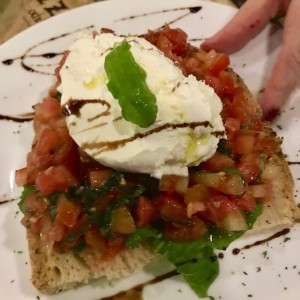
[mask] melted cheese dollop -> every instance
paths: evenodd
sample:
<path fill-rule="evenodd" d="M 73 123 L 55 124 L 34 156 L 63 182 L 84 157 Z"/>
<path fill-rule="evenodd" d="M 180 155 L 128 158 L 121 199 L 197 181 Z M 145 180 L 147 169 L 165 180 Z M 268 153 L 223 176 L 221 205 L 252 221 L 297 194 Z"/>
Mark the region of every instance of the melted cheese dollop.
<path fill-rule="evenodd" d="M 66 60 L 60 71 L 61 83 L 57 90 L 62 94 L 61 104 L 66 115 L 66 121 L 71 136 L 79 147 L 100 163 L 115 169 L 131 172 L 147 173 L 156 178 L 160 178 L 164 175 L 171 175 L 188 176 L 188 166 L 195 166 L 211 157 L 216 151 L 219 140 L 224 135 L 224 126 L 220 115 L 223 105 L 214 90 L 191 75 L 187 77 L 183 75 L 180 69 L 158 49 L 143 38 L 131 36 L 121 37 L 111 33 L 103 33 L 94 37 L 92 33 L 83 33 L 71 46 Z M 142 128 L 124 119 L 117 99 L 112 96 L 107 87 L 108 78 L 104 68 L 105 57 L 115 46 L 122 42 L 125 38 L 131 46 L 130 50 L 135 60 L 146 72 L 146 83 L 156 97 L 158 111 L 155 123 L 147 128 Z"/>

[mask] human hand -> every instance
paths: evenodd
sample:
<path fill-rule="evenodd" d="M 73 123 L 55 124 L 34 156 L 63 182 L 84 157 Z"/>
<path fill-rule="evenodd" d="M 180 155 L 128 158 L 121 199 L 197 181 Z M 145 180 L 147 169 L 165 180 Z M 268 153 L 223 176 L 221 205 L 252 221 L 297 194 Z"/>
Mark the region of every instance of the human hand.
<path fill-rule="evenodd" d="M 212 37 L 207 39 L 201 46 L 205 50 L 215 49 L 229 54 L 240 49 L 269 23 L 271 19 L 281 14 L 286 13 L 284 28 L 283 42 L 276 62 L 265 88 L 261 104 L 265 118 L 270 120 L 275 117 L 288 98 L 291 93 L 300 82 L 300 0 L 247 0 L 239 11 L 229 23 Z"/>

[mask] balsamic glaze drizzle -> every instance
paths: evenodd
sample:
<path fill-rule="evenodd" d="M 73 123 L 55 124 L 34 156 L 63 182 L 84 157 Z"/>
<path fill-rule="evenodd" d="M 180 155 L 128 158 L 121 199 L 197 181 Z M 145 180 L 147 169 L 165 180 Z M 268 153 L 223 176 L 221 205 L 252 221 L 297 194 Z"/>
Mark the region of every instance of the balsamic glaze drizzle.
<path fill-rule="evenodd" d="M 84 29 L 89 29 L 95 27 L 92 25 L 85 28 L 78 29 L 67 33 L 61 34 L 61 35 L 50 38 L 29 48 L 22 56 L 7 59 L 2 61 L 2 64 L 8 66 L 12 65 L 15 61 L 19 60 L 21 65 L 24 70 L 45 75 L 54 75 L 54 73 L 49 72 L 41 71 L 36 68 L 36 66 L 48 66 L 47 64 L 45 65 L 30 65 L 26 63 L 26 59 L 31 58 L 39 58 L 39 57 L 47 59 L 47 60 L 55 58 L 55 57 L 63 55 L 64 51 L 60 52 L 50 52 L 38 54 L 30 54 L 30 52 L 40 46 L 51 42 L 65 37 L 75 33 L 83 30 Z"/>
<path fill-rule="evenodd" d="M 184 11 L 188 10 L 190 14 L 191 13 L 195 13 L 199 12 L 202 8 L 201 6 L 197 6 L 193 7 L 189 7 L 177 8 L 161 10 L 160 11 L 156 11 L 149 13 L 145 13 L 132 16 L 126 17 L 119 19 L 115 21 L 124 21 L 132 19 L 141 18 L 139 17 L 144 17 L 152 15 L 160 14 L 165 13 L 177 11 Z"/>
<path fill-rule="evenodd" d="M 300 161 L 288 161 L 288 165 L 300 165 Z"/>
<path fill-rule="evenodd" d="M 37 67 L 49 66 L 48 64 L 42 65 L 41 64 L 35 65 L 29 64 L 25 61 L 29 58 L 39 57 L 47 59 L 52 59 L 58 56 L 62 56 L 64 52 L 52 52 L 37 54 L 30 54 L 30 52 L 40 46 L 65 37 L 80 31 L 84 29 L 89 29 L 95 27 L 92 25 L 85 28 L 82 28 L 71 32 L 65 33 L 55 37 L 50 38 L 29 48 L 22 56 L 13 58 L 6 59 L 2 61 L 2 64 L 8 66 L 12 65 L 15 61 L 20 60 L 20 64 L 24 70 L 29 71 L 27 72 L 37 73 L 45 75 L 55 75 L 52 73 L 39 70 Z M 172 24 L 182 19 L 191 14 L 197 13 L 203 8 L 200 6 L 195 6 L 193 7 L 188 7 L 168 9 L 147 13 L 131 16 L 115 20 L 115 22 L 125 21 L 131 19 L 164 13 L 175 11 L 184 11 L 184 14 L 168 22 L 168 24 Z M 157 30 L 162 28 L 166 25 L 163 25 L 156 29 Z"/>
<path fill-rule="evenodd" d="M 144 288 L 149 285 L 158 283 L 175 276 L 179 273 L 175 270 L 167 273 L 163 275 L 157 277 L 142 284 L 136 286 L 126 291 L 121 292 L 115 295 L 108 297 L 102 298 L 102 300 L 120 300 L 124 299 L 138 300 L 142 300 L 142 293 Z"/>
<path fill-rule="evenodd" d="M 269 237 L 262 240 L 257 241 L 251 244 L 245 245 L 244 247 L 240 248 L 235 248 L 232 250 L 232 254 L 236 255 L 240 253 L 240 251 L 252 248 L 252 247 L 261 245 L 274 239 L 287 234 L 291 231 L 290 230 L 289 228 L 286 228 L 276 233 Z"/>
<path fill-rule="evenodd" d="M 14 199 L 0 200 L 0 205 L 12 202 L 19 199 L 20 198 L 12 198 Z"/>
<path fill-rule="evenodd" d="M 33 113 L 31 114 L 26 114 L 19 116 L 14 116 L 4 115 L 0 114 L 0 120 L 11 121 L 19 123 L 29 122 L 33 120 Z"/>

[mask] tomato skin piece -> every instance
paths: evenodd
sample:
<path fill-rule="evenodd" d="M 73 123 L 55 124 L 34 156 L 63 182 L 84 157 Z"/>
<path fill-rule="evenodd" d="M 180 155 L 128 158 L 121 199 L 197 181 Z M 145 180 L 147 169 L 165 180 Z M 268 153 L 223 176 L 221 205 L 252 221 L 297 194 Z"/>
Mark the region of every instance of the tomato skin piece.
<path fill-rule="evenodd" d="M 240 127 L 241 123 L 239 119 L 237 118 L 228 117 L 225 122 L 225 124 L 224 124 L 227 131 L 227 133 L 231 134 L 235 132 L 240 129 Z"/>
<path fill-rule="evenodd" d="M 208 170 L 206 171 L 216 172 L 220 171 L 226 167 L 234 167 L 235 165 L 235 163 L 233 159 L 228 156 L 221 153 L 217 151 L 211 158 L 201 164 L 201 169 Z"/>
<path fill-rule="evenodd" d="M 197 240 L 201 238 L 207 231 L 207 228 L 204 222 L 197 217 L 191 217 L 188 222 L 184 224 L 178 224 L 174 223 L 170 224 L 167 225 L 164 231 L 165 236 L 170 240 L 180 242 L 192 240 Z"/>
<path fill-rule="evenodd" d="M 64 225 L 69 228 L 73 228 L 77 222 L 79 215 L 81 212 L 81 208 L 74 203 L 66 199 L 59 199 L 57 202 L 57 210 L 56 221 Z"/>
<path fill-rule="evenodd" d="M 177 55 L 180 55 L 185 52 L 187 45 L 187 34 L 183 31 L 180 29 L 173 29 L 169 28 L 165 30 L 164 29 L 164 34 L 172 44 L 172 52 Z"/>
<path fill-rule="evenodd" d="M 208 73 L 205 74 L 204 79 L 205 83 L 212 87 L 217 94 L 222 99 L 225 97 L 233 98 L 235 94 L 235 89 L 234 84 L 231 78 L 227 73 L 228 72 L 221 71 L 220 74 L 216 75 Z"/>
<path fill-rule="evenodd" d="M 239 134 L 234 138 L 233 143 L 233 147 L 234 151 L 238 154 L 244 155 L 245 154 L 249 154 L 253 152 L 255 141 L 255 136 L 252 134 Z"/>
<path fill-rule="evenodd" d="M 24 168 L 16 170 L 15 175 L 15 181 L 17 185 L 17 186 L 21 187 L 27 184 L 28 180 L 28 169 L 29 168 L 25 167 Z"/>
<path fill-rule="evenodd" d="M 235 203 L 237 207 L 243 210 L 248 212 L 252 212 L 254 209 L 256 205 L 256 203 L 255 198 L 248 192 L 250 191 L 246 191 L 243 196 L 237 197 L 232 198 L 233 202 Z"/>
<path fill-rule="evenodd" d="M 182 198 L 175 194 L 174 195 L 170 195 L 166 193 L 162 193 L 156 200 L 158 212 L 162 217 L 167 219 L 171 221 L 176 221 L 181 222 L 187 220 L 187 214 L 186 207 L 184 203 Z"/>
<path fill-rule="evenodd" d="M 117 237 L 108 239 L 107 243 L 107 247 L 106 251 L 103 256 L 103 260 L 110 260 L 114 258 L 117 255 L 124 249 L 125 245 L 124 237 L 122 236 Z"/>
<path fill-rule="evenodd" d="M 55 98 L 49 97 L 47 98 L 46 98 L 40 103 L 35 106 L 35 122 L 39 122 L 43 124 L 49 124 L 50 121 L 57 118 L 61 117 L 61 109 L 60 104 Z"/>
<path fill-rule="evenodd" d="M 60 140 L 60 139 L 55 129 L 49 128 L 44 128 L 41 132 L 37 143 L 35 146 L 35 152 L 39 155 L 47 154 L 52 151 L 54 152 L 55 147 L 59 144 Z"/>
<path fill-rule="evenodd" d="M 149 225 L 154 218 L 155 216 L 156 210 L 154 204 L 148 198 L 144 196 L 140 196 L 138 200 L 136 211 L 136 219 L 137 219 L 136 223 L 138 227 L 145 227 Z"/>
<path fill-rule="evenodd" d="M 74 186 L 79 184 L 79 182 L 77 178 L 65 167 L 61 165 L 60 166 L 48 168 L 46 171 L 38 173 L 35 182 L 36 187 L 40 192 L 43 196 L 47 196 L 56 191 L 64 191 L 68 189 L 69 187 Z"/>
<path fill-rule="evenodd" d="M 108 169 L 105 169 L 101 170 L 90 170 L 88 174 L 88 178 L 90 186 L 94 188 L 98 188 L 104 184 L 108 179 L 111 176 L 112 170 Z"/>
<path fill-rule="evenodd" d="M 211 66 L 209 67 L 208 72 L 213 75 L 217 75 L 222 71 L 223 71 L 228 67 L 230 63 L 230 59 L 229 59 L 228 55 L 222 53 L 218 53 L 215 58 Z"/>
<path fill-rule="evenodd" d="M 211 196 L 206 203 L 207 209 L 207 213 L 206 211 L 205 215 L 207 218 L 215 222 L 217 222 L 221 220 L 228 214 L 234 210 L 238 209 L 237 205 L 227 197 L 223 195 L 219 194 L 214 194 L 216 195 L 211 195 Z"/>
<path fill-rule="evenodd" d="M 59 244 L 59 249 L 60 247 L 62 251 L 67 251 L 72 248 L 76 246 L 80 240 L 84 237 L 85 232 L 89 229 L 89 219 L 88 215 L 84 213 L 77 218 L 77 221 L 75 225 L 71 228 L 65 227 L 65 233 L 64 237 Z M 75 234 L 75 237 L 70 240 L 69 237 L 71 237 L 69 236 L 79 231 L 81 232 L 79 234 Z"/>
<path fill-rule="evenodd" d="M 24 207 L 25 211 L 32 213 L 33 213 L 38 216 L 39 215 L 43 214 L 45 212 L 49 205 L 49 201 L 46 199 L 45 198 L 39 199 L 38 195 L 35 193 L 30 193 L 26 198 L 24 202 Z"/>
<path fill-rule="evenodd" d="M 250 153 L 242 156 L 239 163 L 238 163 L 237 167 L 241 172 L 245 178 L 247 183 L 251 183 L 256 180 L 256 179 L 260 173 L 259 157 L 259 153 Z"/>
<path fill-rule="evenodd" d="M 107 242 L 105 238 L 101 235 L 100 229 L 94 226 L 90 227 L 85 233 L 85 239 L 86 243 L 94 248 L 102 252 L 105 252 L 107 249 Z"/>

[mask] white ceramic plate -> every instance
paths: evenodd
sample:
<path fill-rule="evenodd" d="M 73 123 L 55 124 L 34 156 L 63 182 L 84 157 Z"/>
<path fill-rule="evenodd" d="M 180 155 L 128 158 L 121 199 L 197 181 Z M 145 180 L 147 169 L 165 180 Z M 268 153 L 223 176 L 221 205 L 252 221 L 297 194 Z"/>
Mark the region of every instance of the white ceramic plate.
<path fill-rule="evenodd" d="M 50 58 L 41 57 L 46 53 L 60 53 L 69 46 L 79 30 L 92 26 L 96 29 L 103 27 L 113 28 L 119 34 L 127 33 L 138 34 L 150 29 L 156 29 L 167 23 L 185 30 L 194 44 L 200 44 L 201 40 L 211 35 L 224 25 L 236 11 L 229 7 L 196 0 L 122 0 L 112 0 L 82 7 L 40 23 L 15 37 L 0 47 L 0 113 L 4 115 L 14 115 L 30 112 L 32 105 L 41 100 L 54 80 L 53 73 L 61 55 Z M 269 299 L 278 300 L 299 298 L 300 262 L 300 228 L 296 225 L 288 235 L 273 240 L 266 244 L 246 250 L 236 256 L 232 254 L 232 249 L 252 242 L 262 237 L 243 238 L 235 242 L 224 254 L 224 258 L 220 260 L 221 270 L 220 275 L 210 289 L 209 294 L 218 299 L 226 300 L 243 299 Z M 40 295 L 30 283 L 30 269 L 24 228 L 20 224 L 21 215 L 18 211 L 17 200 L 0 206 L 0 299 L 48 299 L 54 300 L 99 299 L 144 282 L 167 270 L 169 266 L 161 262 L 127 279 L 109 285 L 104 279 L 68 292 L 52 296 Z M 1 120 L 0 125 L 1 146 L 0 151 L 1 160 L 0 175 L 0 200 L 12 199 L 20 195 L 20 189 L 14 185 L 14 170 L 25 166 L 26 155 L 30 148 L 32 139 L 31 123 L 17 123 Z M 281 37 L 281 33 L 270 26 L 244 49 L 232 57 L 232 64 L 235 69 L 244 79 L 254 94 L 259 95 L 276 56 Z M 280 135 L 286 137 L 283 145 L 289 161 L 299 161 L 300 140 L 295 133 L 299 132 L 300 107 L 293 104 L 300 96 L 296 93 L 274 126 Z M 198 299 L 178 275 L 177 276 L 154 285 L 147 286 L 144 290 L 143 299 Z M 294 165 L 292 169 L 296 185 L 296 194 L 299 187 L 300 166 Z M 190 12 L 190 7 L 203 7 L 195 13 Z M 25 70 L 22 63 L 37 71 L 31 72 Z M 7 65 L 1 63 L 9 58 L 13 64 Z"/>

